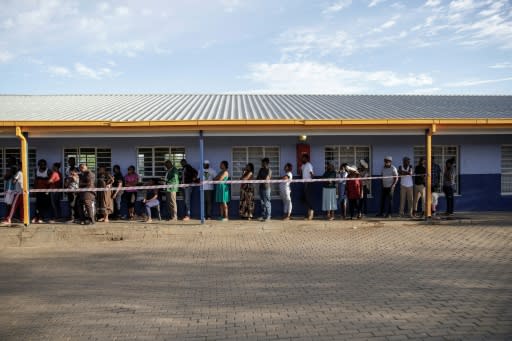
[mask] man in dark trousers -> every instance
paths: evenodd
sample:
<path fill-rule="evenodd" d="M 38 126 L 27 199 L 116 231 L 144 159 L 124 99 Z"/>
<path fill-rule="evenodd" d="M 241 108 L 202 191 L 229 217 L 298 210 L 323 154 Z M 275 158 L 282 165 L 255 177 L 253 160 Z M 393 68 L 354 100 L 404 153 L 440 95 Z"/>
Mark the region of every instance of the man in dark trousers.
<path fill-rule="evenodd" d="M 80 213 L 81 225 L 85 225 L 87 219 L 89 219 L 91 224 L 95 224 L 95 200 L 96 194 L 92 189 L 91 191 L 84 191 L 80 192 L 79 196 L 80 200 Z M 86 164 L 80 164 L 79 167 L 80 171 L 79 184 L 79 188 L 87 188 L 94 189 L 95 185 L 95 174 L 89 170 Z"/>

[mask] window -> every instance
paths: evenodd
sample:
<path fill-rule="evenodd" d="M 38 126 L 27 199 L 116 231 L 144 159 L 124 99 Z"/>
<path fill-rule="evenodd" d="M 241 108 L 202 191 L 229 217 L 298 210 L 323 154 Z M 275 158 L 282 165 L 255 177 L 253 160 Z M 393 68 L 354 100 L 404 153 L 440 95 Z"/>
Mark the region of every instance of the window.
<path fill-rule="evenodd" d="M 363 159 L 369 164 L 369 169 L 371 169 L 370 158 L 370 146 L 349 146 L 342 145 L 338 146 L 326 146 L 324 152 L 325 166 L 328 163 L 333 163 L 337 171 L 342 163 L 348 163 L 348 165 L 355 165 L 357 168 L 359 165 L 359 161 Z"/>
<path fill-rule="evenodd" d="M 501 193 L 512 193 L 512 145 L 505 145 L 501 147 Z"/>
<path fill-rule="evenodd" d="M 94 172 L 96 172 L 99 167 L 105 167 L 107 171 L 111 172 L 111 148 L 80 147 L 75 148 L 64 148 L 64 168 L 65 170 L 68 166 L 67 162 L 70 157 L 74 157 L 76 160 L 76 165 L 82 164 L 86 164 L 88 168 Z"/>
<path fill-rule="evenodd" d="M 441 194 L 442 192 L 443 175 L 445 163 L 448 159 L 454 158 L 456 161 L 456 167 L 458 164 L 458 146 L 448 145 L 433 145 L 432 148 L 432 154 L 434 163 L 439 165 L 441 169 L 441 185 L 439 191 Z M 425 148 L 424 146 L 414 146 L 414 167 L 418 164 L 420 157 L 426 157 Z M 455 180 L 456 184 L 456 193 L 459 193 L 459 177 L 457 172 Z"/>
<path fill-rule="evenodd" d="M 180 161 L 186 158 L 185 148 L 181 147 L 139 147 L 137 150 L 137 172 L 143 180 L 156 177 L 159 178 L 163 178 L 166 172 L 164 164 L 166 160 L 171 160 L 176 168 L 181 169 Z"/>
<path fill-rule="evenodd" d="M 279 147 L 257 146 L 241 146 L 232 148 L 232 160 L 230 168 L 231 172 L 231 179 L 238 179 L 243 175 L 243 171 L 247 163 L 252 163 L 255 168 L 255 172 L 254 177 L 256 178 L 258 171 L 261 166 L 261 159 L 267 157 L 270 161 L 270 168 L 272 172 L 272 179 L 278 179 L 280 174 L 280 152 Z M 239 198 L 240 189 L 240 185 L 234 183 L 231 187 L 232 198 L 233 197 Z M 271 184 L 273 194 L 277 196 L 278 192 L 279 184 Z"/>
<path fill-rule="evenodd" d="M 21 157 L 20 148 L 0 148 L 0 170 L 1 174 L 0 181 L 0 192 L 3 192 L 4 188 L 4 180 L 3 176 L 5 173 L 7 166 L 7 158 L 12 157 L 19 161 Z M 35 178 L 36 164 L 36 149 L 28 149 L 28 158 L 29 162 L 28 166 L 29 174 L 29 185 L 34 183 Z"/>

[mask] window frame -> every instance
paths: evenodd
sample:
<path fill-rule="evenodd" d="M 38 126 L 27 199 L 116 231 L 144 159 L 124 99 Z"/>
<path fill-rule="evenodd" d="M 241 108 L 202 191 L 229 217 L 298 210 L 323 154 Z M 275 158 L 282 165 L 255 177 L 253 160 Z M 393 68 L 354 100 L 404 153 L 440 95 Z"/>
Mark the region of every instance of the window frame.
<path fill-rule="evenodd" d="M 234 159 L 234 148 L 245 148 L 246 152 L 246 157 L 244 162 L 244 166 L 248 163 L 250 159 L 249 154 L 249 148 L 263 148 L 263 154 L 260 159 L 266 158 L 266 148 L 277 148 L 278 165 L 276 169 L 281 170 L 281 150 L 280 146 L 276 145 L 268 145 L 264 146 L 260 145 L 250 145 L 248 146 L 231 146 L 231 170 L 230 179 L 235 180 L 233 172 L 235 162 Z M 231 192 L 231 200 L 240 200 L 240 185 L 232 184 L 230 192 Z M 279 191 L 279 183 L 271 184 L 271 199 L 276 199 L 280 198 Z M 260 167 L 259 163 L 258 165 L 255 165 L 255 171 L 253 175 L 254 179 L 257 175 L 257 171 Z M 255 194 L 254 198 L 259 200 L 259 192 L 255 185 Z M 278 178 L 273 173 L 272 179 L 274 180 L 280 178 L 280 172 L 277 172 Z M 234 186 L 235 190 L 232 190 Z"/>
<path fill-rule="evenodd" d="M 448 158 L 446 151 L 447 148 L 455 148 L 456 150 L 455 161 L 456 159 L 456 175 L 455 179 L 456 185 L 456 189 L 454 195 L 460 196 L 460 170 L 459 166 L 460 162 L 460 145 L 448 144 L 444 144 L 440 145 L 432 145 L 432 155 L 435 156 L 434 149 L 437 148 L 442 148 L 442 153 L 441 162 L 437 164 L 440 166 L 441 170 L 440 188 L 438 193 L 440 196 L 444 196 L 443 187 L 443 182 L 444 180 L 443 175 L 444 171 L 445 163 Z M 415 167 L 418 163 L 420 157 L 424 157 L 426 160 L 426 151 L 424 145 L 414 145 L 413 148 L 413 166 Z M 417 148 L 423 148 L 424 155 L 417 155 L 416 152 Z"/>
<path fill-rule="evenodd" d="M 17 160 L 21 161 L 21 147 L 0 147 L 0 171 L 1 175 L 0 182 L 0 192 L 4 192 L 4 183 L 3 176 L 5 175 L 6 167 L 6 159 L 8 155 L 7 150 L 17 150 Z M 37 148 L 28 148 L 28 154 L 27 156 L 29 161 L 28 168 L 29 175 L 28 180 L 29 188 L 34 183 L 35 179 L 35 170 L 37 166 Z M 24 173 L 23 176 L 27 176 Z M 1 196 L 4 197 L 3 193 Z M 33 158 L 30 157 L 33 156 Z"/>
<path fill-rule="evenodd" d="M 503 190 L 504 186 L 503 177 L 505 175 L 510 176 L 510 185 L 509 185 L 512 189 L 512 168 L 507 172 L 502 171 L 504 167 L 503 162 L 504 157 L 503 159 L 504 148 L 510 148 L 510 152 L 512 153 L 512 145 L 510 144 L 502 144 L 504 145 L 500 145 L 500 191 L 501 195 L 505 195 L 507 196 L 512 195 L 512 190 L 510 191 L 505 191 Z"/>
<path fill-rule="evenodd" d="M 110 152 L 110 161 L 109 166 L 105 166 L 108 172 L 112 172 L 112 148 L 107 146 L 94 147 L 88 146 L 78 146 L 74 147 L 62 147 L 62 157 L 63 171 L 65 172 L 68 166 L 68 160 L 71 154 L 66 154 L 66 150 L 75 149 L 77 154 L 75 155 L 76 161 L 76 167 L 78 167 L 81 162 L 80 160 L 81 154 L 81 149 L 94 149 L 95 159 L 95 165 L 94 169 L 90 169 L 96 173 L 99 166 L 98 157 L 98 149 L 108 149 Z M 88 168 L 91 167 L 87 164 Z M 104 166 L 103 162 L 101 166 Z"/>
<path fill-rule="evenodd" d="M 342 163 L 341 160 L 341 147 L 349 147 L 354 149 L 354 163 L 348 164 L 351 166 L 355 165 L 357 167 L 361 159 L 365 159 L 357 156 L 357 148 L 368 148 L 368 176 L 372 177 L 372 167 L 373 163 L 372 158 L 372 145 L 360 145 L 358 144 L 350 145 L 332 144 L 330 145 L 324 145 L 324 169 L 327 164 L 326 149 L 329 148 L 338 148 L 338 153 L 337 158 L 335 166 L 337 173 L 339 170 L 339 168 Z M 369 181 L 370 186 L 369 190 L 370 194 L 367 196 L 372 198 L 372 181 Z"/>
<path fill-rule="evenodd" d="M 137 174 L 139 175 L 141 179 L 145 179 L 159 177 L 156 174 L 157 165 L 156 164 L 155 150 L 160 148 L 163 149 L 168 149 L 170 158 L 171 157 L 173 149 L 183 149 L 182 156 L 186 159 L 186 146 L 163 146 L 159 145 L 157 146 L 137 146 L 135 152 L 135 160 L 136 158 L 135 165 Z M 152 167 L 151 175 L 146 175 L 140 176 L 139 159 L 139 149 L 151 149 L 152 153 L 152 159 L 151 164 L 152 162 L 151 169 Z M 181 165 L 178 160 L 178 162 L 173 162 L 174 166 L 180 171 L 180 176 L 182 168 Z"/>

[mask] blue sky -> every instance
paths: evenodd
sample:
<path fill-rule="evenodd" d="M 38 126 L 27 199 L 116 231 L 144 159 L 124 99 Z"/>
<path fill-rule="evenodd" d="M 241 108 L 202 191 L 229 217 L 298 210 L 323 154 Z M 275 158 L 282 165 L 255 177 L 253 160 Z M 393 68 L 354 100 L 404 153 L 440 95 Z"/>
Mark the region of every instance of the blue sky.
<path fill-rule="evenodd" d="M 399 94 L 512 94 L 512 3 L 508 0 L 306 0 L 280 0 L 84 1 L 48 0 L 44 1 L 0 0 L 2 5 L 0 13 L 0 93 L 46 94 L 65 93 L 266 93 Z"/>

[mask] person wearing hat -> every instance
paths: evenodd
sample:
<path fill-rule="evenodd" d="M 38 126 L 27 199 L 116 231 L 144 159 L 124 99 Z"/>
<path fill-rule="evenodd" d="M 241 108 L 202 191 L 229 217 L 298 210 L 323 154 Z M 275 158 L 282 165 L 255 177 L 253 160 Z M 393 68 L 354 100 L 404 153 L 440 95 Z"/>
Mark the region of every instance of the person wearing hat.
<path fill-rule="evenodd" d="M 363 196 L 360 202 L 360 206 L 361 212 L 363 215 L 367 215 L 367 198 L 370 192 L 370 190 L 371 180 L 367 179 L 370 175 L 369 170 L 369 165 L 367 161 L 363 159 L 361 159 L 359 163 L 361 165 L 358 169 L 360 177 L 362 178 L 361 181 L 363 189 Z"/>
<path fill-rule="evenodd" d="M 412 177 L 413 171 L 412 165 L 410 163 L 410 158 L 406 156 L 403 159 L 403 164 L 399 166 L 398 172 L 400 176 L 400 204 L 399 215 L 402 217 L 406 216 L 412 219 L 413 205 L 413 181 Z M 405 212 L 405 204 L 407 204 L 407 215 Z"/>
<path fill-rule="evenodd" d="M 350 219 L 352 220 L 356 214 L 357 219 L 362 219 L 360 203 L 363 196 L 363 189 L 361 180 L 359 178 L 359 172 L 355 166 L 347 166 L 346 170 L 348 173 L 348 178 L 346 187 L 347 191 L 347 195 L 349 204 Z"/>
<path fill-rule="evenodd" d="M 205 215 L 205 219 L 212 219 L 213 204 L 214 198 L 214 184 L 203 184 L 204 195 Z M 213 168 L 210 168 L 210 164 L 209 160 L 205 160 L 203 164 L 203 173 L 204 181 L 212 181 L 216 177 L 217 173 Z"/>
<path fill-rule="evenodd" d="M 377 215 L 379 217 L 383 217 L 390 218 L 392 214 L 393 210 L 393 198 L 396 185 L 398 181 L 398 172 L 396 168 L 392 165 L 392 157 L 387 155 L 384 159 L 384 165 L 381 172 L 382 180 L 381 198 L 380 205 L 380 209 Z"/>

